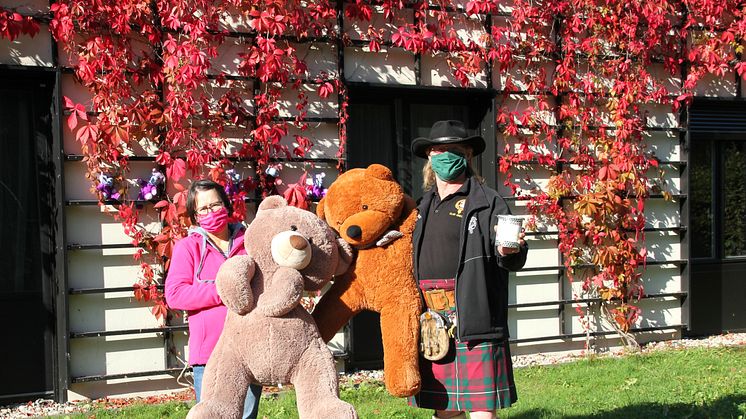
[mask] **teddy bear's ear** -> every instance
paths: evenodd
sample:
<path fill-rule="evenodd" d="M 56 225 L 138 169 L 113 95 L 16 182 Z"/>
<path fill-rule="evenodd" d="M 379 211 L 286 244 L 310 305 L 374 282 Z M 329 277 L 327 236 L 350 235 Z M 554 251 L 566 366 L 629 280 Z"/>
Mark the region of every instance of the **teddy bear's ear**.
<path fill-rule="evenodd" d="M 287 202 L 284 197 L 277 195 L 271 195 L 273 196 L 266 197 L 261 203 L 258 208 L 258 210 L 266 210 L 279 208 L 287 206 Z"/>
<path fill-rule="evenodd" d="M 385 166 L 378 164 L 371 164 L 366 170 L 366 174 L 375 178 L 383 180 L 392 181 L 394 180 L 393 175 L 390 169 Z"/>

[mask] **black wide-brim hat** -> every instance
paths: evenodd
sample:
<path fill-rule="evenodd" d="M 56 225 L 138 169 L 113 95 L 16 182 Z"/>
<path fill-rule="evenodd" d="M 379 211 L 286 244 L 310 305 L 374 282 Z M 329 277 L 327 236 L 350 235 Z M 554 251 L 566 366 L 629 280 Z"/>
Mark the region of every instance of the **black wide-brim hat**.
<path fill-rule="evenodd" d="M 429 137 L 420 137 L 413 140 L 411 144 L 411 150 L 414 155 L 423 158 L 427 158 L 427 150 L 430 146 L 449 144 L 459 144 L 471 148 L 473 156 L 477 156 L 485 150 L 486 146 L 485 140 L 480 135 L 469 136 L 462 122 L 454 120 L 436 121 L 432 126 L 430 132 Z"/>

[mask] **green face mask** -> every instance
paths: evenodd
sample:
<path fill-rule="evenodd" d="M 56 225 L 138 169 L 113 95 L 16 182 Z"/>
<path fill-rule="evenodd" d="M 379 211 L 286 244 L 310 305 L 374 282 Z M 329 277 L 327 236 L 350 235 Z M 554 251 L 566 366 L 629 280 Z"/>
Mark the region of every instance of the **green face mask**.
<path fill-rule="evenodd" d="M 430 158 L 431 166 L 437 177 L 443 181 L 451 181 L 457 178 L 465 171 L 467 164 L 465 156 L 458 152 L 446 151 L 442 153 L 433 155 Z"/>

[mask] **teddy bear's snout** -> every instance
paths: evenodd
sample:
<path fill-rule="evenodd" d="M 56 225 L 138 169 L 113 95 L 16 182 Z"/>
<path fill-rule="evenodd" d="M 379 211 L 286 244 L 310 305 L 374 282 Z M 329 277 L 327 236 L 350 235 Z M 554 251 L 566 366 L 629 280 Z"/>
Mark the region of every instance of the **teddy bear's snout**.
<path fill-rule="evenodd" d="M 361 238 L 362 236 L 362 229 L 357 225 L 352 225 L 347 228 L 346 232 L 347 236 L 351 238 L 356 240 Z"/>
<path fill-rule="evenodd" d="M 295 231 L 284 231 L 273 237 L 270 245 L 272 257 L 276 263 L 280 266 L 301 270 L 308 266 L 311 262 L 312 248 L 309 240 Z"/>

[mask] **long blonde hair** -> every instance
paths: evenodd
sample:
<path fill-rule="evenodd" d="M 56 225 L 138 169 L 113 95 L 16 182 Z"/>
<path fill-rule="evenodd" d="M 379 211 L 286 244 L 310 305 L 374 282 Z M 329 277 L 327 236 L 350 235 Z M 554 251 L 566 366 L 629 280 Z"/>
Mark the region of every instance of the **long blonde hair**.
<path fill-rule="evenodd" d="M 431 166 L 430 159 L 428 158 L 422 170 L 423 178 L 423 183 L 422 185 L 423 191 L 428 191 L 436 186 L 436 176 Z M 465 172 L 467 178 L 473 176 L 474 176 L 481 184 L 484 180 L 473 167 L 472 163 L 473 157 L 471 148 L 467 147 L 462 147 L 466 157 L 467 165 Z"/>

